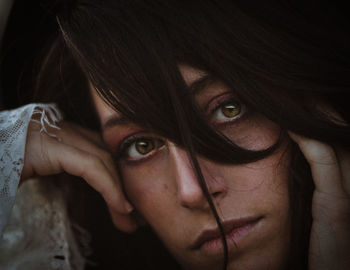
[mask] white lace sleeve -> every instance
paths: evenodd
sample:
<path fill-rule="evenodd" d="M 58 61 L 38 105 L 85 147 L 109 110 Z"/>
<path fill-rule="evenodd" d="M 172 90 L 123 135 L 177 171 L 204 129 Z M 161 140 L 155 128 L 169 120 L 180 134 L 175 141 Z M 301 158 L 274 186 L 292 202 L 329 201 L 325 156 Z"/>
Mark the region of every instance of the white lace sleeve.
<path fill-rule="evenodd" d="M 50 179 L 29 179 L 22 184 L 17 192 L 17 189 L 24 163 L 24 157 L 28 125 L 30 121 L 38 122 L 41 126 L 41 132 L 45 132 L 50 136 L 55 136 L 47 132 L 46 126 L 57 128 L 56 123 L 62 119 L 62 115 L 54 104 L 30 104 L 14 110 L 0 112 L 0 234 L 0 269 L 9 270 L 35 270 L 39 269 L 56 270 L 83 270 L 85 265 L 85 260 L 75 239 L 67 212 L 65 199 L 61 190 L 56 187 Z M 89 234 L 82 228 L 75 225 L 82 233 L 84 242 L 89 243 Z M 36 113 L 38 117 L 32 118 Z"/>
<path fill-rule="evenodd" d="M 54 104 L 30 104 L 14 110 L 4 111 L 0 112 L 0 238 L 13 206 L 15 196 L 24 162 L 24 158 L 27 130 L 28 126 L 33 114 L 37 113 L 41 113 L 40 121 L 42 125 L 42 131 L 46 132 L 45 125 L 53 126 L 57 121 L 61 120 L 62 115 Z"/>

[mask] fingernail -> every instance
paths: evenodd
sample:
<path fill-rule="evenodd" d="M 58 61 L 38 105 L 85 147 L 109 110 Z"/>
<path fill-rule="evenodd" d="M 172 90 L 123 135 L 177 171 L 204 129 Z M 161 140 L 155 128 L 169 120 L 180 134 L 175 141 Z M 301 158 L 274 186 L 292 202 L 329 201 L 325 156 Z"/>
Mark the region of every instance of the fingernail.
<path fill-rule="evenodd" d="M 125 203 L 125 208 L 128 212 L 129 213 L 133 211 L 134 207 L 128 202 Z"/>

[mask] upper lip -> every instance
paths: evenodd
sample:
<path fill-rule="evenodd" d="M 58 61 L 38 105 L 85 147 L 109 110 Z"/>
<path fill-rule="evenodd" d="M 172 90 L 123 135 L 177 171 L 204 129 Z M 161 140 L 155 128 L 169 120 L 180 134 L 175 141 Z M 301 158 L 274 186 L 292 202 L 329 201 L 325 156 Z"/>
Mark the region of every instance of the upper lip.
<path fill-rule="evenodd" d="M 236 228 L 241 227 L 245 225 L 257 222 L 261 217 L 246 217 L 248 218 L 243 218 L 230 220 L 222 222 L 223 229 L 225 234 L 227 234 Z M 212 229 L 205 230 L 196 238 L 195 242 L 191 245 L 191 249 L 197 249 L 201 247 L 205 242 L 216 239 L 220 237 L 221 237 L 220 231 L 218 227 Z"/>

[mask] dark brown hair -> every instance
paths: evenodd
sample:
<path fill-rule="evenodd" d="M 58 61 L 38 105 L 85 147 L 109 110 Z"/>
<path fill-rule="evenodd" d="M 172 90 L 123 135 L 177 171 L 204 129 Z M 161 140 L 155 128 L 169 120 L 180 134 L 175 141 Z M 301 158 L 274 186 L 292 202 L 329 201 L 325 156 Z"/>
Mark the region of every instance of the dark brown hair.
<path fill-rule="evenodd" d="M 349 100 L 350 75 L 349 40 L 348 34 L 339 27 L 340 23 L 330 23 L 333 17 L 328 14 L 318 17 L 320 10 L 303 13 L 292 1 L 188 1 L 124 0 L 114 1 L 80 0 L 64 6 L 55 12 L 59 26 L 41 65 L 36 87 L 36 101 L 56 101 L 69 119 L 94 128 L 98 127 L 97 122 L 87 105 L 80 101 L 89 99 L 87 81 L 91 82 L 105 101 L 133 122 L 166 138 L 187 149 L 202 188 L 222 232 L 220 221 L 195 156 L 199 154 L 221 163 L 247 163 L 266 157 L 278 147 L 280 139 L 275 145 L 261 151 L 249 151 L 239 147 L 211 127 L 196 108 L 178 68 L 180 62 L 205 71 L 230 87 L 244 104 L 278 124 L 282 128 L 281 139 L 287 130 L 334 145 L 350 146 L 350 129 L 332 118 L 320 104 L 326 104 L 348 122 L 350 118 L 346 106 Z M 306 269 L 309 233 L 311 226 L 311 203 L 313 184 L 308 165 L 297 147 L 291 143 L 293 158 L 291 162 L 289 188 L 292 220 L 290 269 Z M 225 256 L 224 269 L 227 262 Z"/>

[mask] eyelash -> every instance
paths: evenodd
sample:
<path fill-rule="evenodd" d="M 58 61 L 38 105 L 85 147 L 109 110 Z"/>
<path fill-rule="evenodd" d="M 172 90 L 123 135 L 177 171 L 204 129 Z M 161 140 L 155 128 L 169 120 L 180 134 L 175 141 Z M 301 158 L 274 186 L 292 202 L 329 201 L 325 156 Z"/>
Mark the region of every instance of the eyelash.
<path fill-rule="evenodd" d="M 127 150 L 135 143 L 139 140 L 147 140 L 162 141 L 162 145 L 163 147 L 164 143 L 162 139 L 157 138 L 150 136 L 145 136 L 141 134 L 143 133 L 134 134 L 128 137 L 122 141 L 117 150 L 115 156 L 116 159 L 119 160 L 125 155 Z M 156 148 L 149 153 L 145 154 L 145 156 L 141 158 L 137 159 L 135 159 L 129 158 L 131 159 L 126 158 L 129 162 L 133 162 L 134 163 L 144 160 L 151 157 L 156 151 L 157 153 L 157 147 L 158 149 L 162 146 L 158 147 L 156 145 Z"/>
<path fill-rule="evenodd" d="M 140 158 L 135 159 L 129 158 L 124 158 L 129 162 L 134 163 L 141 162 L 152 157 L 164 144 L 164 140 L 150 136 L 146 136 L 141 133 L 137 133 L 125 138 L 119 146 L 117 150 L 115 155 L 117 160 L 120 160 L 125 155 L 127 150 L 135 143 L 139 140 L 145 140 L 162 141 L 162 145 L 160 147 L 156 145 L 154 149 Z M 206 111 L 209 111 L 209 118 L 210 122 L 213 117 L 214 117 L 214 113 L 222 106 L 229 103 L 229 102 L 233 102 L 238 103 L 241 107 L 241 111 L 238 116 L 231 119 L 227 121 L 215 122 L 212 124 L 217 127 L 224 128 L 228 125 L 232 124 L 246 114 L 246 107 L 236 99 L 235 99 L 231 93 L 225 93 L 217 97 L 206 106 Z M 207 108 L 211 106 L 213 108 Z"/>
<path fill-rule="evenodd" d="M 210 103 L 214 103 L 214 105 L 209 104 L 206 108 L 209 112 L 208 117 L 209 117 L 209 121 L 212 121 L 212 124 L 217 127 L 225 127 L 232 124 L 243 117 L 247 113 L 247 109 L 245 105 L 243 104 L 236 98 L 234 96 L 232 93 L 225 93 L 216 98 Z M 211 120 L 214 116 L 214 113 L 221 107 L 226 104 L 229 104 L 230 102 L 237 103 L 240 105 L 240 113 L 235 117 L 226 121 L 217 121 L 215 122 Z"/>

